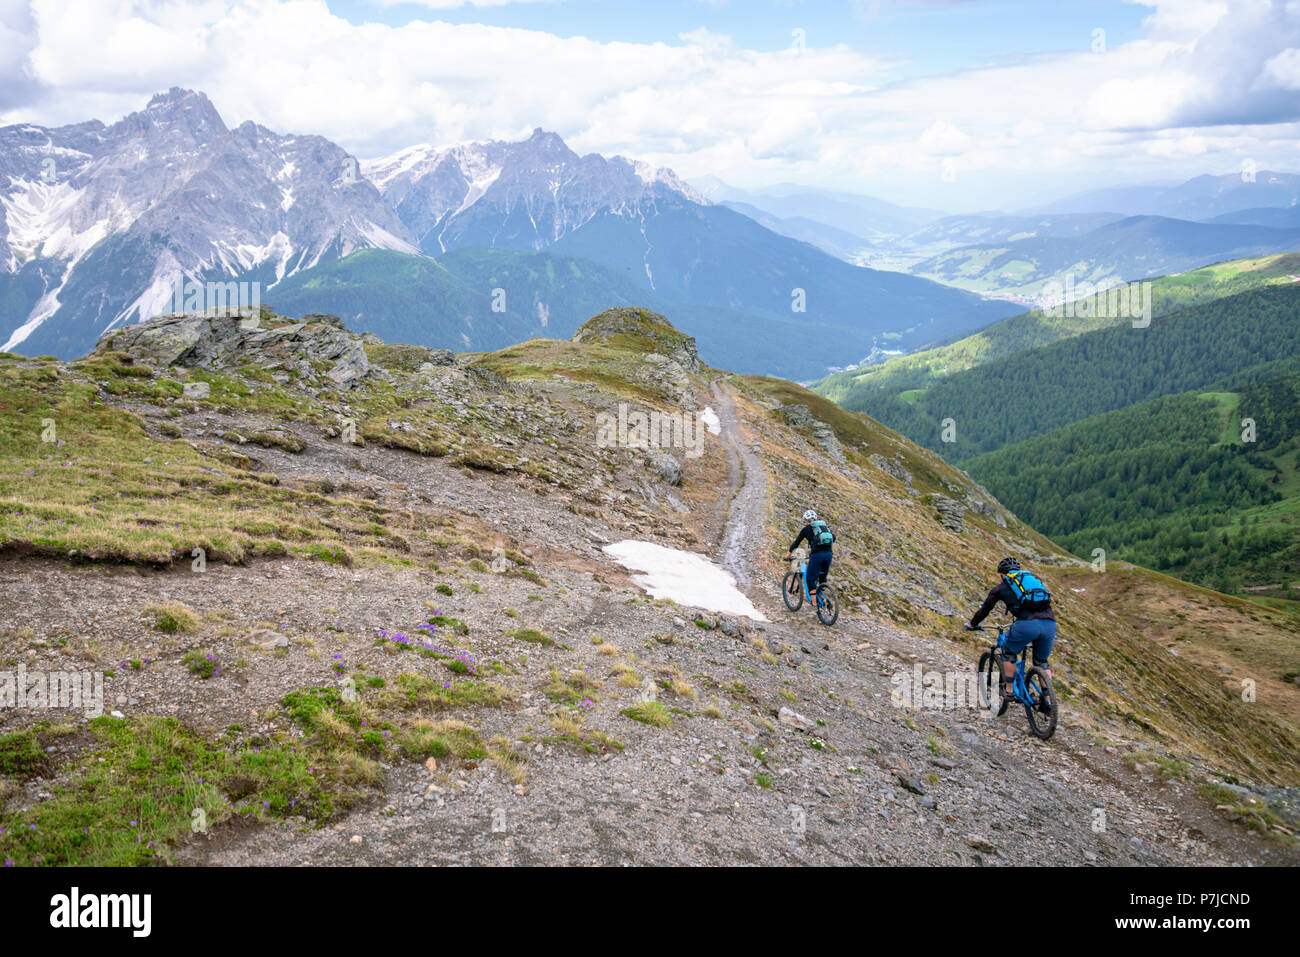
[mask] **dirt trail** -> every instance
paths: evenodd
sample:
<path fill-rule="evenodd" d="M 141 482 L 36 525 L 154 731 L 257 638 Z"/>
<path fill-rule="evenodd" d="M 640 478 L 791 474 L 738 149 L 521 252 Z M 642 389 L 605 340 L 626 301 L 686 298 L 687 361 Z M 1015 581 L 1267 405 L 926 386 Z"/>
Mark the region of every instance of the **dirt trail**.
<path fill-rule="evenodd" d="M 718 557 L 723 567 L 735 577 L 742 589 L 758 587 L 765 577 L 759 570 L 755 560 L 762 547 L 767 499 L 767 474 L 762 462 L 746 442 L 736 411 L 732 390 L 728 385 L 716 381 L 711 384 L 713 400 L 721 425 L 720 438 L 728 453 L 729 465 L 728 481 L 732 496 Z"/>

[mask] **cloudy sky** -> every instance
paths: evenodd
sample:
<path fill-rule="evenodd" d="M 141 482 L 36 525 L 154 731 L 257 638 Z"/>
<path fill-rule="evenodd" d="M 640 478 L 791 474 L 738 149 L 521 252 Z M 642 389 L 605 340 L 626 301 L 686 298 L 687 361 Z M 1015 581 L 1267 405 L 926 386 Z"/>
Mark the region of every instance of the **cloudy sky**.
<path fill-rule="evenodd" d="M 1261 169 L 1300 170 L 1300 0 L 1145 0 L 1141 2 L 1000 0 L 209 0 L 0 0 L 0 125 L 29 122 L 52 126 L 95 118 L 111 122 L 143 106 L 154 92 L 178 86 L 206 91 L 231 127 L 249 118 L 280 132 L 319 132 L 366 159 L 412 144 L 523 137 L 537 125 L 558 132 L 579 152 L 619 153 L 669 166 L 688 179 L 709 174 L 748 188 L 791 181 L 877 195 L 890 201 L 962 211 L 1017 207 L 1096 186 L 1136 182 L 1175 182 L 1197 174 L 1234 172 L 1250 161 Z"/>

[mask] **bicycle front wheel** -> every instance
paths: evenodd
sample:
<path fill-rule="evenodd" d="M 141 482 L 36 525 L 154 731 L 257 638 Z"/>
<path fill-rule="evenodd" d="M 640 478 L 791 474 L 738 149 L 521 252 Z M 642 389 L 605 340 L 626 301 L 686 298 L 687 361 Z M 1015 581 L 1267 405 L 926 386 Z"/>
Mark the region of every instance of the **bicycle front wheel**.
<path fill-rule="evenodd" d="M 790 571 L 785 577 L 782 588 L 783 598 L 788 609 L 792 611 L 798 611 L 803 604 L 803 594 L 802 577 L 797 571 Z"/>
<path fill-rule="evenodd" d="M 1041 739 L 1046 740 L 1051 737 L 1056 728 L 1059 709 L 1051 679 L 1043 670 L 1033 666 L 1026 675 L 1025 684 L 1031 702 L 1025 706 L 1029 723 L 1034 734 Z"/>
<path fill-rule="evenodd" d="M 817 606 L 817 616 L 822 623 L 828 626 L 832 625 L 837 621 L 839 613 L 839 606 L 837 596 L 832 586 L 828 585 L 822 585 L 819 591 Z"/>
<path fill-rule="evenodd" d="M 985 709 L 991 709 L 996 701 L 1000 703 L 1000 684 L 1002 680 L 1000 663 L 996 654 L 992 651 L 986 651 L 981 656 L 977 669 L 977 684 L 980 706 Z"/>

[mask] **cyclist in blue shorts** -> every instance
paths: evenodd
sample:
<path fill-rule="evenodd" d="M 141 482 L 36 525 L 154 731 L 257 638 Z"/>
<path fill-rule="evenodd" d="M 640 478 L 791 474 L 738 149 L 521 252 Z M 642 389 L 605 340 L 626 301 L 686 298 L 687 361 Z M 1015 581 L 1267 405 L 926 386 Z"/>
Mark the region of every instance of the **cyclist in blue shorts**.
<path fill-rule="evenodd" d="M 1034 664 L 1051 676 L 1048 660 L 1057 635 L 1057 622 L 1051 607 L 1050 595 L 1037 577 L 1022 569 L 1018 559 L 1009 556 L 998 563 L 997 570 L 1001 578 L 966 626 L 966 630 L 975 630 L 1000 601 L 1015 620 L 1006 633 L 1002 661 L 1004 683 L 998 717 L 1005 713 L 1014 696 L 1012 684 L 1016 671 L 1016 659 L 1025 648 L 1032 645 Z M 1044 698 L 1039 707 L 1042 712 L 1049 713 L 1053 703 Z"/>

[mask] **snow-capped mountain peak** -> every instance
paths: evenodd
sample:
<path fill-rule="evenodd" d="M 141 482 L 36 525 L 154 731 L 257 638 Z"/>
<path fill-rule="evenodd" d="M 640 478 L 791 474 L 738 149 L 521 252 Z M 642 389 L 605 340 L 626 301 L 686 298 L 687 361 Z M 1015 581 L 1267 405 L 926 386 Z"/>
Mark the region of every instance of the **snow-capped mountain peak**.
<path fill-rule="evenodd" d="M 579 155 L 568 147 L 560 136 L 537 127 L 526 140 L 465 143 L 443 148 L 416 146 L 367 163 L 363 168 L 426 251 L 435 255 L 460 246 L 477 245 L 540 248 L 553 244 L 606 210 L 633 217 L 661 202 L 706 205 L 708 201 L 669 170 L 617 156 Z"/>
<path fill-rule="evenodd" d="M 335 144 L 319 136 L 282 135 L 249 121 L 231 131 L 204 94 L 175 88 L 152 98 L 144 109 L 108 126 L 95 122 L 48 130 L 28 124 L 0 129 L 0 284 L 8 276 L 26 312 L 0 316 L 0 348 L 26 347 L 67 353 L 74 343 L 89 346 L 108 326 L 150 317 L 168 299 L 162 292 L 181 278 L 204 280 L 243 278 L 269 288 L 289 274 L 367 247 L 419 253 L 408 230 L 362 173 L 359 162 Z"/>

